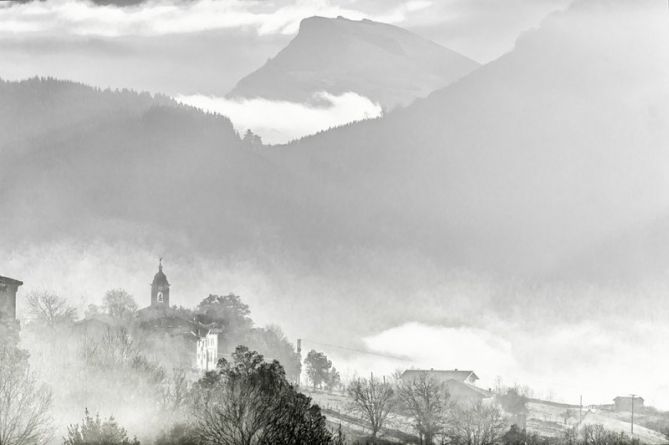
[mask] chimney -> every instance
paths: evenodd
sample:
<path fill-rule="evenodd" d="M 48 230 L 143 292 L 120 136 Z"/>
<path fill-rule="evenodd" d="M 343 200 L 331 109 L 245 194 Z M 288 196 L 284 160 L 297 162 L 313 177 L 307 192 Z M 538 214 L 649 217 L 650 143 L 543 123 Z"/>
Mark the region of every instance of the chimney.
<path fill-rule="evenodd" d="M 301 339 L 297 339 L 297 354 L 301 355 L 302 345 L 302 341 Z"/>

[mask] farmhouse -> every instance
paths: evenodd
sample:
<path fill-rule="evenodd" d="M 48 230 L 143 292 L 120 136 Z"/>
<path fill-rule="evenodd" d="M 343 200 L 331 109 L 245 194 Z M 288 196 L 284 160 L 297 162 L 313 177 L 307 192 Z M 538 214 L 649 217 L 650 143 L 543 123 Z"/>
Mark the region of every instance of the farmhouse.
<path fill-rule="evenodd" d="M 23 283 L 23 282 L 7 277 L 0 276 L 0 319 L 9 319 L 16 320 L 16 297 L 18 289 Z"/>
<path fill-rule="evenodd" d="M 614 398 L 614 405 L 615 411 L 622 412 L 629 412 L 633 410 L 641 410 L 644 406 L 644 399 L 639 396 L 619 396 Z"/>
<path fill-rule="evenodd" d="M 451 400 L 457 403 L 464 403 L 468 404 L 475 403 L 493 397 L 494 394 L 489 390 L 485 390 L 474 385 L 479 379 L 475 372 L 470 370 L 436 370 L 432 369 L 428 370 L 421 370 L 411 369 L 406 371 L 401 375 L 401 379 L 406 382 L 422 378 L 427 378 L 443 385 L 448 392 Z"/>
<path fill-rule="evenodd" d="M 426 375 L 431 379 L 440 383 L 445 383 L 452 380 L 457 382 L 474 385 L 479 378 L 472 370 L 460 370 L 456 369 L 452 370 L 436 370 L 432 369 L 428 370 L 410 369 L 404 372 L 401 376 L 402 380 L 412 380 Z"/>

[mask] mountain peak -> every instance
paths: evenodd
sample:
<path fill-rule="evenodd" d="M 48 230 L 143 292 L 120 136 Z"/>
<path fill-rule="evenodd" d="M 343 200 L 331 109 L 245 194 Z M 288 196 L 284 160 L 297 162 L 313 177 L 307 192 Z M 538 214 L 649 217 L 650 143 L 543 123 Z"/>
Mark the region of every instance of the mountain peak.
<path fill-rule="evenodd" d="M 387 109 L 405 105 L 451 83 L 479 67 L 478 63 L 399 27 L 366 19 L 353 20 L 340 16 L 336 18 L 313 16 L 302 20 L 298 34 L 285 48 L 258 70 L 242 79 L 229 96 L 246 98 L 259 97 L 270 99 L 303 102 L 308 101 L 317 93 L 324 91 L 336 95 L 348 92 L 354 92 L 381 104 Z"/>
<path fill-rule="evenodd" d="M 398 29 L 401 30 L 400 28 L 380 22 L 376 22 L 367 18 L 359 20 L 350 19 L 340 15 L 335 18 L 322 16 L 313 16 L 302 19 L 300 23 L 300 28 L 299 32 L 307 32 L 312 30 L 316 27 L 325 26 L 347 26 L 366 25 L 379 26 Z"/>

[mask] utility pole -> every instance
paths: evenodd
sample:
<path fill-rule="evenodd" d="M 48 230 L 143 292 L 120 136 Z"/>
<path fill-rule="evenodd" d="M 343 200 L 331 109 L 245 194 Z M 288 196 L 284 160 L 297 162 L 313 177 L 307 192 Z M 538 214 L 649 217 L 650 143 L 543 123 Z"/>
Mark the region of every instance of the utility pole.
<path fill-rule="evenodd" d="M 582 421 L 582 416 L 583 402 L 583 398 L 581 394 L 580 396 L 579 413 L 579 426 L 581 425 Z"/>
<path fill-rule="evenodd" d="M 631 399 L 632 404 L 631 411 L 631 434 L 633 437 L 634 433 L 634 400 L 636 395 L 634 394 L 631 395 L 632 401 Z"/>

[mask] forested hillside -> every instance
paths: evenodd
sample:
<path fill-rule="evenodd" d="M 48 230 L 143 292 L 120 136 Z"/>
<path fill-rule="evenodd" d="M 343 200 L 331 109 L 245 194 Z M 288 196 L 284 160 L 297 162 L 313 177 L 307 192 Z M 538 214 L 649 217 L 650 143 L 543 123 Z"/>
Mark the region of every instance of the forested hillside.
<path fill-rule="evenodd" d="M 192 228 L 206 229 L 201 239 L 225 239 L 231 248 L 237 243 L 249 243 L 254 234 L 246 229 L 253 225 L 266 223 L 275 206 L 272 197 L 282 186 L 276 169 L 243 144 L 225 117 L 211 115 L 177 104 L 169 99 L 130 92 L 102 91 L 68 82 L 36 79 L 18 83 L 3 82 L 0 97 L 4 140 L 0 144 L 0 195 L 4 208 L 12 210 L 0 215 L 5 229 L 3 234 L 16 242 L 29 235 L 41 237 L 49 227 L 49 238 L 77 232 L 100 233 L 100 219 L 107 219 L 110 229 L 121 223 L 140 223 L 166 230 L 188 231 Z"/>

